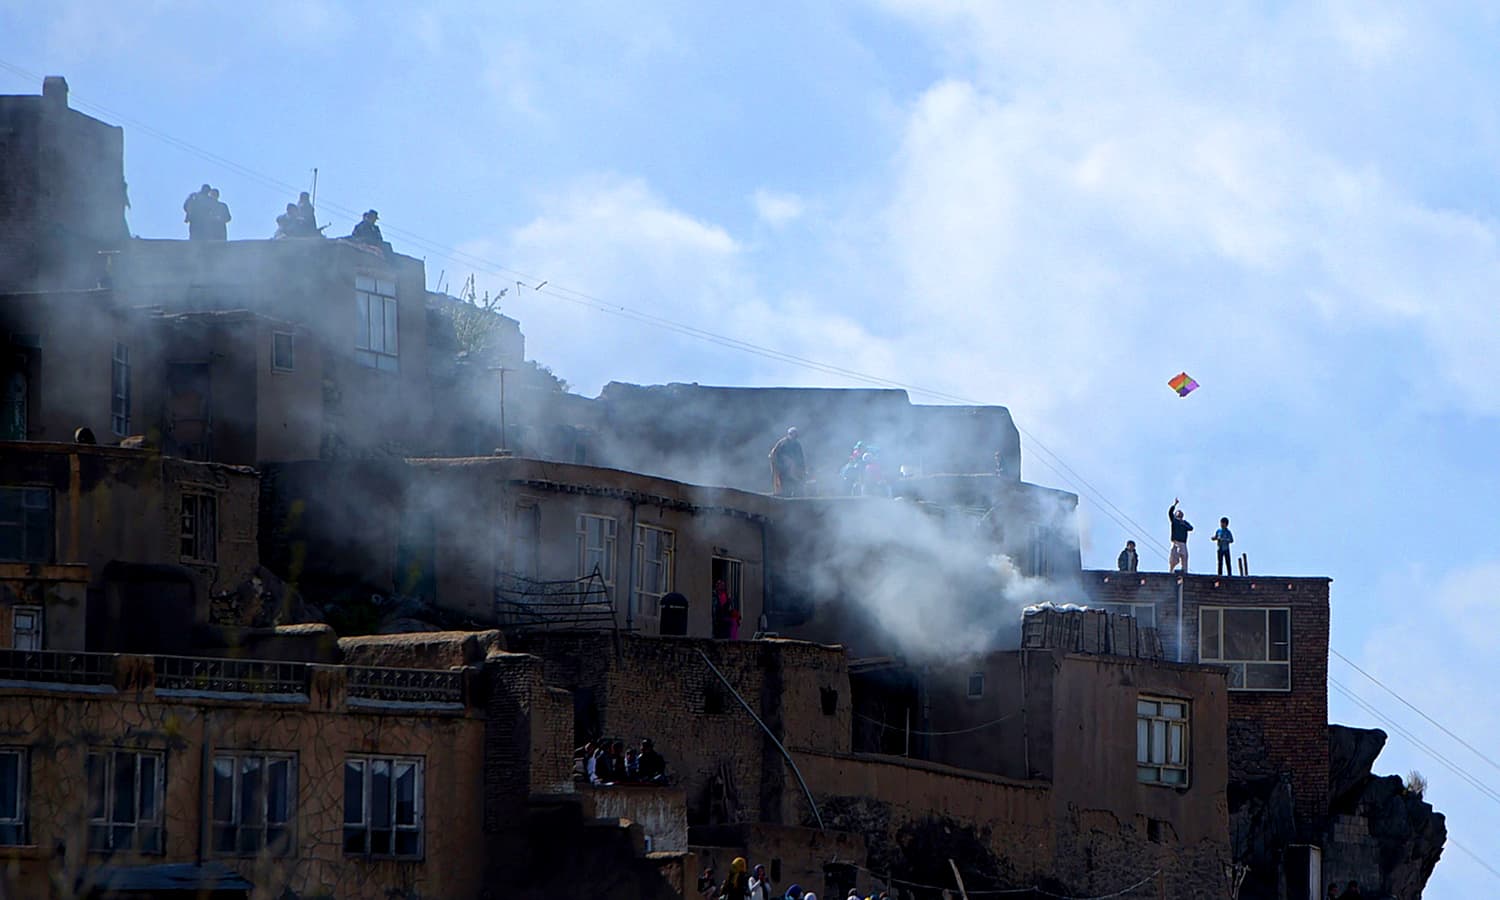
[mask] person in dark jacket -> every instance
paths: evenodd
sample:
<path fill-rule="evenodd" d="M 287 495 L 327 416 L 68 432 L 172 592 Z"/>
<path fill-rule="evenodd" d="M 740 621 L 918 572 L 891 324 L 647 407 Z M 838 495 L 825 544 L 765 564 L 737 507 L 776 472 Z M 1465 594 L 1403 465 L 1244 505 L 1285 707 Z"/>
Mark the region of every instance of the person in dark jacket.
<path fill-rule="evenodd" d="M 1169 556 L 1169 572 L 1175 571 L 1180 561 L 1182 575 L 1188 572 L 1188 553 L 1187 542 L 1189 533 L 1193 530 L 1193 526 L 1186 521 L 1184 514 L 1178 507 L 1180 500 L 1174 498 L 1173 504 L 1169 508 L 1169 519 L 1171 526 L 1171 548 Z"/>
<path fill-rule="evenodd" d="M 1138 569 L 1138 555 L 1134 540 L 1128 540 L 1124 548 L 1119 555 L 1117 560 L 1118 570 L 1122 572 L 1136 572 Z"/>
<path fill-rule="evenodd" d="M 643 781 L 659 781 L 665 779 L 666 765 L 664 758 L 654 748 L 653 742 L 649 739 L 642 739 L 638 756 L 638 768 L 639 778 Z"/>
<path fill-rule="evenodd" d="M 383 248 L 384 242 L 379 226 L 376 224 L 379 217 L 377 211 L 371 209 L 364 213 L 360 222 L 356 224 L 350 236 L 352 240 L 373 246 Z"/>
<path fill-rule="evenodd" d="M 183 204 L 184 220 L 189 226 L 189 240 L 205 240 L 210 238 L 211 222 L 212 187 L 205 183 L 199 190 L 189 195 Z"/>
<path fill-rule="evenodd" d="M 806 477 L 806 466 L 804 452 L 799 440 L 797 428 L 792 427 L 773 447 L 769 455 L 771 463 L 773 486 L 773 493 L 777 496 L 793 497 L 800 496 L 803 483 Z"/>

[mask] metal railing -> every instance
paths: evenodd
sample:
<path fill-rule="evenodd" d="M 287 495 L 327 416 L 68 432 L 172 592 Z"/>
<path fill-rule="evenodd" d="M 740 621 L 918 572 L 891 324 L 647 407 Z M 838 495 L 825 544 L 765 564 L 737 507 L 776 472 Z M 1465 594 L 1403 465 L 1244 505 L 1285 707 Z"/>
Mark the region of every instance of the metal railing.
<path fill-rule="evenodd" d="M 352 666 L 346 668 L 347 676 L 346 692 L 349 698 L 369 701 L 423 704 L 463 704 L 465 700 L 463 672 L 455 671 L 387 668 Z"/>
<path fill-rule="evenodd" d="M 310 681 L 309 667 L 302 663 L 244 659 L 195 658 L 157 655 L 154 659 L 155 687 L 159 690 L 188 690 L 215 693 L 254 694 L 271 695 L 308 694 Z"/>
<path fill-rule="evenodd" d="M 0 649 L 0 680 L 91 686 L 113 685 L 115 681 L 115 655 L 83 652 Z"/>

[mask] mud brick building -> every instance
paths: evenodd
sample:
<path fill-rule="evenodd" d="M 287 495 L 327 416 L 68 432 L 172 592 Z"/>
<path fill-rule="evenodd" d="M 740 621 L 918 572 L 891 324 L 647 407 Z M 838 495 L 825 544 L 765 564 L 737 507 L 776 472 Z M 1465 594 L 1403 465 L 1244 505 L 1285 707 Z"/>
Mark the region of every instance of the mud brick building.
<path fill-rule="evenodd" d="M 1225 667 L 1229 688 L 1227 743 L 1236 823 L 1259 817 L 1283 795 L 1295 816 L 1295 829 L 1282 836 L 1283 844 L 1256 861 L 1244 897 L 1259 896 L 1274 888 L 1286 843 L 1319 844 L 1330 805 L 1327 685 L 1329 634 L 1329 579 L 1267 576 L 1237 577 L 1086 571 L 1084 586 L 1091 606 L 1134 615 L 1157 626 L 1166 657 Z M 1251 848 L 1236 847 L 1247 858 Z"/>
<path fill-rule="evenodd" d="M 75 444 L 0 441 L 0 646 L 32 649 L 187 650 L 194 646 L 194 625 L 208 623 L 211 594 L 238 585 L 257 569 L 258 473 L 242 467 L 178 460 L 143 450 Z"/>
<path fill-rule="evenodd" d="M 124 129 L 100 121 L 68 107 L 68 85 L 62 77 L 45 78 L 41 95 L 0 96 L 0 219 L 0 290 L 32 290 L 42 288 L 93 287 L 103 267 L 97 251 L 116 247 L 129 237 L 125 222 L 126 188 L 123 176 Z"/>

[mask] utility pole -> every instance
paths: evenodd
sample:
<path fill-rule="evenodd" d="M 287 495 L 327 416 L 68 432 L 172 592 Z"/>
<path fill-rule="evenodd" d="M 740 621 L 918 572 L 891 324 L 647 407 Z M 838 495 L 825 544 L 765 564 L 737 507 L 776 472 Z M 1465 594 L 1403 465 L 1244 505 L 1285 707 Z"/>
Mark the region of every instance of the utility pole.
<path fill-rule="evenodd" d="M 489 371 L 495 371 L 499 373 L 500 395 L 500 451 L 508 450 L 508 438 L 506 414 L 505 373 L 509 370 L 503 366 L 489 367 Z"/>

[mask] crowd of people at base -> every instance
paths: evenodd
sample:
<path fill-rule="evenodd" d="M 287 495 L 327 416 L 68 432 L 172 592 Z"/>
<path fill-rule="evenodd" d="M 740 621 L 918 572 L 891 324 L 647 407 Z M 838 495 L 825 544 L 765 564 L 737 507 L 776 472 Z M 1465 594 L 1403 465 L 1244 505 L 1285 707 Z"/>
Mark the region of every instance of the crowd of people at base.
<path fill-rule="evenodd" d="M 1180 500 L 1175 498 L 1168 510 L 1170 533 L 1169 573 L 1178 571 L 1182 574 L 1188 573 L 1188 552 L 1187 541 L 1194 528 L 1186 519 L 1184 511 L 1179 508 Z M 1221 517 L 1218 528 L 1213 535 L 1217 550 L 1217 575 L 1231 577 L 1234 573 L 1230 547 L 1234 542 L 1228 517 Z M 1118 570 L 1122 572 L 1138 572 L 1139 557 L 1134 540 L 1127 541 L 1117 560 Z"/>
<path fill-rule="evenodd" d="M 227 240 L 227 224 L 232 218 L 228 206 L 220 198 L 220 191 L 205 182 L 199 190 L 190 194 L 183 204 L 184 220 L 189 226 L 189 240 L 218 241 Z M 283 214 L 276 217 L 275 239 L 308 238 L 320 237 L 329 224 L 317 225 L 314 207 L 309 192 L 301 192 L 297 203 L 287 203 Z M 377 223 L 379 213 L 372 209 L 365 212 L 348 236 L 348 240 L 388 251 Z"/>
<path fill-rule="evenodd" d="M 638 748 L 626 748 L 623 740 L 602 739 L 588 742 L 574 753 L 575 776 L 586 780 L 592 785 L 601 785 L 667 783 L 666 763 L 662 755 L 655 750 L 652 740 L 643 738 Z"/>
<path fill-rule="evenodd" d="M 777 893 L 763 865 L 749 866 L 745 858 L 737 857 L 732 861 L 728 875 L 721 882 L 717 878 L 712 865 L 706 866 L 700 871 L 697 887 L 698 895 L 707 900 L 818 900 L 816 893 L 809 891 L 804 892 L 798 884 L 791 884 L 783 892 Z M 845 900 L 890 900 L 890 894 L 885 891 L 863 895 L 851 888 Z"/>

